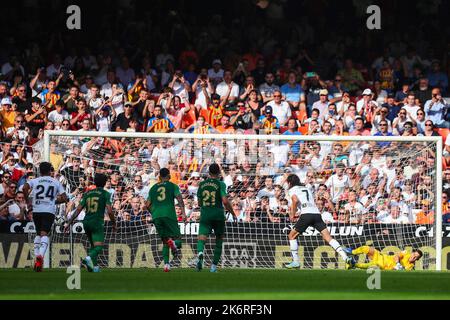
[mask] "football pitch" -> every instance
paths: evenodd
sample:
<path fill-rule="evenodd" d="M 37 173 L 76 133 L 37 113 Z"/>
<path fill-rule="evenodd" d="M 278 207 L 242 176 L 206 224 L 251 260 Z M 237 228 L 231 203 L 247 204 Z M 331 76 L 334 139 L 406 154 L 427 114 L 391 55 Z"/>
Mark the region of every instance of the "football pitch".
<path fill-rule="evenodd" d="M 67 290 L 66 281 L 69 276 L 64 269 L 54 269 L 36 273 L 29 269 L 2 269 L 0 273 L 0 300 L 13 299 L 133 299 L 208 300 L 221 299 L 225 300 L 308 299 L 450 299 L 450 273 L 417 271 L 413 272 L 397 271 L 381 271 L 381 290 L 371 290 L 367 289 L 367 280 L 370 275 L 363 270 L 263 270 L 235 269 L 221 270 L 217 273 L 210 273 L 208 269 L 198 272 L 193 269 L 174 269 L 169 273 L 165 273 L 160 269 L 103 269 L 101 273 L 89 273 L 85 270 L 81 269 L 81 290 Z"/>

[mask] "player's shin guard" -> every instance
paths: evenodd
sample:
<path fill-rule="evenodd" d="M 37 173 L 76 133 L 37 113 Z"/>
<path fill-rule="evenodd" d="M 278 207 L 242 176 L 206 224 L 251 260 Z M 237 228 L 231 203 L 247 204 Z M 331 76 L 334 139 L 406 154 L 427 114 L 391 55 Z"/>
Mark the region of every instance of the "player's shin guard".
<path fill-rule="evenodd" d="M 199 253 L 203 253 L 205 244 L 205 240 L 198 240 L 197 245 L 197 251 L 198 255 Z"/>
<path fill-rule="evenodd" d="M 182 247 L 182 241 L 179 239 L 178 239 L 174 241 L 177 248 L 177 249 L 181 249 Z"/>
<path fill-rule="evenodd" d="M 41 239 L 41 237 L 40 236 L 36 236 L 34 239 L 34 256 L 36 257 L 40 255 Z"/>
<path fill-rule="evenodd" d="M 214 252 L 213 263 L 214 265 L 218 265 L 218 263 L 220 260 L 222 253 L 223 240 L 221 239 L 216 239 L 215 248 Z"/>
<path fill-rule="evenodd" d="M 168 245 L 167 244 L 163 244 L 162 254 L 163 256 L 164 264 L 169 264 L 169 257 L 170 249 Z"/>
<path fill-rule="evenodd" d="M 91 247 L 91 249 L 89 251 L 89 255 L 92 261 L 94 266 L 97 266 L 98 264 L 98 256 L 101 252 L 103 250 L 103 246 L 94 246 L 96 247 Z"/>
<path fill-rule="evenodd" d="M 298 249 L 298 243 L 296 239 L 292 240 L 289 240 L 290 249 L 292 257 L 294 262 L 299 262 Z"/>
<path fill-rule="evenodd" d="M 344 261 L 346 261 L 348 257 L 344 250 L 341 246 L 339 242 L 337 240 L 333 239 L 329 242 L 329 244 L 341 257 Z"/>
<path fill-rule="evenodd" d="M 43 258 L 44 257 L 49 244 L 49 240 L 48 236 L 42 236 L 39 250 L 39 256 L 40 254 Z"/>

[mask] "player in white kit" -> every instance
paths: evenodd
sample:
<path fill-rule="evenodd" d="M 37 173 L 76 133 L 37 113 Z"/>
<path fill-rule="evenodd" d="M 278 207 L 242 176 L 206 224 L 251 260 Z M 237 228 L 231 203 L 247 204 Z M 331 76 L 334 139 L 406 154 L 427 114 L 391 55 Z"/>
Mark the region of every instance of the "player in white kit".
<path fill-rule="evenodd" d="M 320 232 L 323 238 L 342 258 L 346 263 L 346 267 L 349 268 L 354 265 L 354 260 L 348 256 L 338 241 L 332 238 L 322 218 L 319 209 L 315 206 L 314 197 L 310 189 L 301 185 L 299 177 L 295 174 L 288 175 L 287 181 L 289 188 L 289 192 L 288 193 L 291 200 L 289 215 L 291 222 L 297 212 L 300 211 L 300 216 L 294 227 L 288 235 L 291 253 L 293 260 L 291 263 L 285 265 L 286 268 L 291 269 L 300 267 L 298 252 L 298 246 L 297 237 L 304 232 L 310 226 L 312 226 Z"/>
<path fill-rule="evenodd" d="M 63 187 L 59 181 L 51 177 L 53 169 L 52 165 L 48 162 L 42 162 L 39 166 L 40 176 L 25 183 L 23 190 L 27 202 L 32 209 L 33 215 L 33 221 L 35 225 L 36 232 L 36 236 L 34 240 L 34 248 L 35 258 L 34 271 L 39 272 L 43 270 L 44 258 L 49 242 L 48 234 L 49 234 L 55 218 L 56 210 L 56 204 L 68 202 L 68 198 Z"/>

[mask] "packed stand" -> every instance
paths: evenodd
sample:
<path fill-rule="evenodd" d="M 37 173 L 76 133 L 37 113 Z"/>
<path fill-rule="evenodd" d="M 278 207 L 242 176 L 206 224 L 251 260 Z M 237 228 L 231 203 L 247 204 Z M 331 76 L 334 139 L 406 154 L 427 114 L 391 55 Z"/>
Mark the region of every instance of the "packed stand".
<path fill-rule="evenodd" d="M 111 177 L 106 188 L 112 193 L 113 207 L 120 221 L 151 221 L 144 201 L 160 167 L 169 167 L 173 179 L 183 190 L 189 221 L 198 221 L 200 212 L 196 200 L 196 190 L 200 179 L 206 177 L 207 165 L 213 161 L 220 164 L 232 203 L 240 222 L 288 222 L 289 202 L 284 182 L 288 174 L 295 173 L 315 191 L 316 203 L 327 223 L 412 223 L 425 224 L 434 222 L 434 183 L 443 183 L 443 221 L 450 224 L 450 122 L 448 76 L 448 61 L 418 54 L 414 47 L 386 48 L 367 65 L 342 57 L 323 76 L 314 54 L 305 47 L 299 47 L 289 53 L 277 47 L 270 51 L 260 49 L 254 44 L 242 51 L 220 54 L 205 62 L 205 47 L 216 29 L 212 31 L 173 51 L 165 42 L 154 55 L 143 52 L 139 58 L 121 48 L 114 53 L 71 48 L 63 54 L 53 52 L 49 63 L 45 63 L 39 46 L 33 47 L 27 60 L 12 54 L 2 66 L 2 81 L 0 85 L 1 149 L 0 220 L 30 220 L 20 187 L 35 175 L 34 166 L 40 157 L 35 152 L 45 130 L 170 133 L 208 134 L 213 133 L 247 135 L 388 136 L 442 136 L 444 141 L 443 180 L 435 182 L 436 150 L 417 143 L 362 142 L 358 143 L 341 142 L 263 141 L 234 142 L 161 139 L 61 138 L 51 145 L 51 162 L 72 199 L 65 211 L 72 212 L 84 191 L 91 187 L 94 172 L 105 172 Z"/>

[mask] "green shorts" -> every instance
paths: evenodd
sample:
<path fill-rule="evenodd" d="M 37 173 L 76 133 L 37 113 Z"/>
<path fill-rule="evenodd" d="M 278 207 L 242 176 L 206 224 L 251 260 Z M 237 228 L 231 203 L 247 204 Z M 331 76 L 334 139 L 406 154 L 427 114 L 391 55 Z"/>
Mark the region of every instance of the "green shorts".
<path fill-rule="evenodd" d="M 158 233 L 161 238 L 177 238 L 181 236 L 180 230 L 178 225 L 178 221 L 174 219 L 166 217 L 160 217 L 158 218 L 154 218 L 153 221 L 154 224 Z"/>
<path fill-rule="evenodd" d="M 199 235 L 203 235 L 206 236 L 210 234 L 213 229 L 216 236 L 220 236 L 224 235 L 225 231 L 225 221 L 223 218 L 219 220 L 220 219 L 214 219 L 202 218 L 204 219 L 200 219 L 199 230 Z"/>
<path fill-rule="evenodd" d="M 88 236 L 90 241 L 92 241 L 92 243 L 99 242 L 104 242 L 104 222 L 96 221 L 92 221 L 86 220 L 88 221 L 83 221 L 83 227 L 87 236 Z"/>

